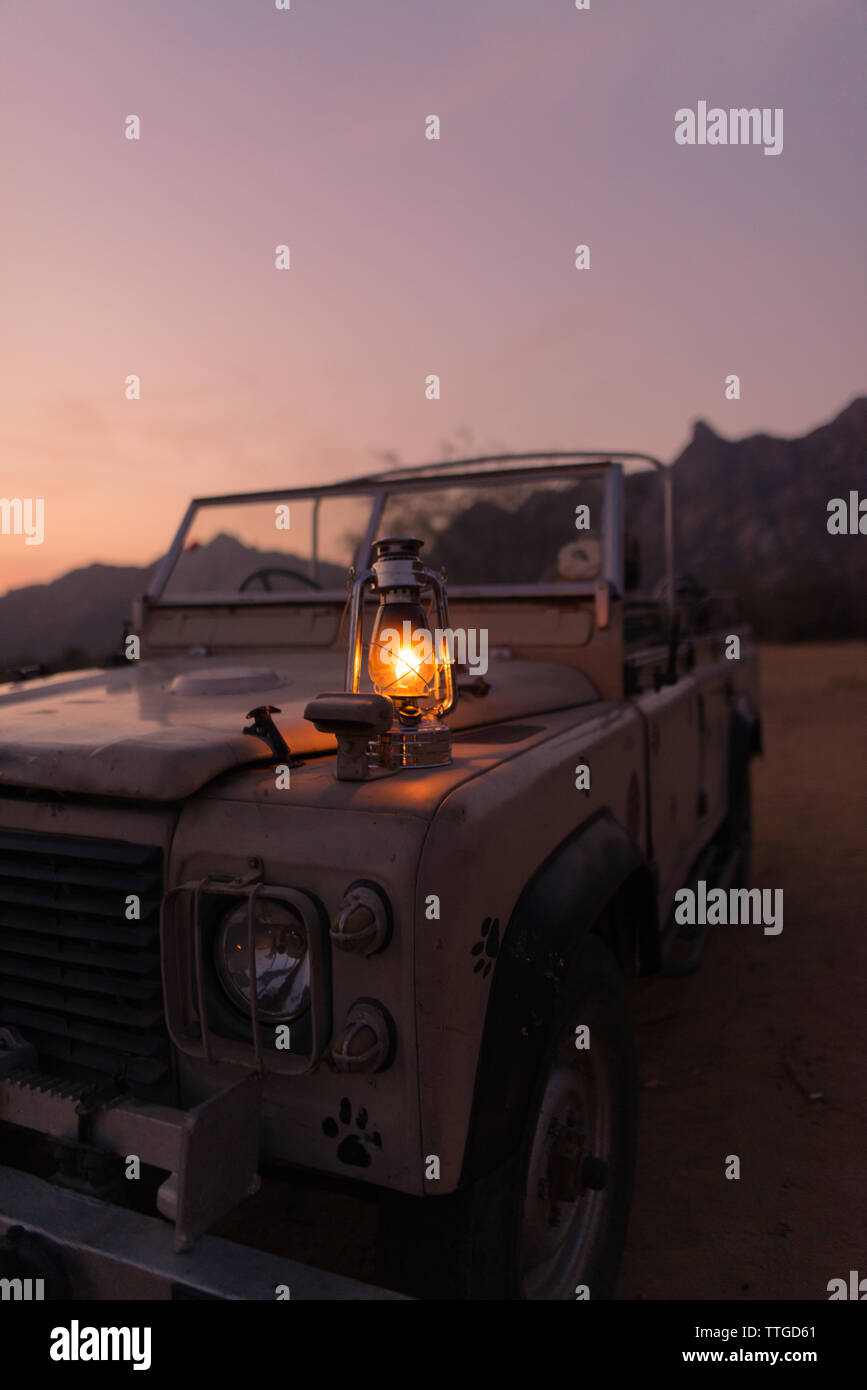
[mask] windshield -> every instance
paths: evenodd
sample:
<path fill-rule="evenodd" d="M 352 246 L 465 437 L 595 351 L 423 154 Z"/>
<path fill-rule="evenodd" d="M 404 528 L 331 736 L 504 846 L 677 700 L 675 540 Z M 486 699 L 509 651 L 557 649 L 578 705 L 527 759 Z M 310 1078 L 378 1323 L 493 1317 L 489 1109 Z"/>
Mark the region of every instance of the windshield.
<path fill-rule="evenodd" d="M 303 594 L 321 590 L 345 590 L 347 573 L 366 532 L 372 501 L 371 496 L 347 496 L 262 502 L 256 501 L 197 507 L 182 549 L 165 589 L 166 598 L 244 593 L 256 598 L 266 592 Z"/>
<path fill-rule="evenodd" d="M 432 570 L 446 569 L 449 585 L 522 584 L 593 581 L 600 576 L 602 568 L 603 484 L 600 477 L 541 478 L 524 482 L 462 485 L 421 493 L 394 494 L 388 498 L 378 530 L 380 535 L 408 535 L 424 539 L 423 560 Z"/>
<path fill-rule="evenodd" d="M 326 493 L 318 497 L 294 493 L 222 500 L 196 503 L 176 557 L 168 557 L 155 580 L 151 596 L 177 601 L 242 596 L 255 599 L 270 593 L 312 598 L 317 590 L 345 594 L 348 568 L 368 565 L 370 556 L 359 554 L 365 540 L 405 534 L 423 539 L 422 562 L 436 571 L 445 569 L 450 587 L 571 584 L 591 585 L 603 576 L 608 498 L 605 473 L 600 469 L 557 475 L 536 473 L 512 479 L 502 476 L 396 482 L 389 493 L 387 477 L 362 491 Z M 369 529 L 376 508 L 375 535 Z"/>

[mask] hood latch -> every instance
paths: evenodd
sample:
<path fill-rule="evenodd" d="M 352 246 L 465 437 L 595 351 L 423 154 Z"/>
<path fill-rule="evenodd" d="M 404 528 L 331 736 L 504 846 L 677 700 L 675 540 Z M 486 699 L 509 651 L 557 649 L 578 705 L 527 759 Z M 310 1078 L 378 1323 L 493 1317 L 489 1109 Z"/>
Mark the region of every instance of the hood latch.
<path fill-rule="evenodd" d="M 273 722 L 272 715 L 281 712 L 279 707 L 266 705 L 253 708 L 246 717 L 253 720 L 252 724 L 243 729 L 244 734 L 260 738 L 267 743 L 273 753 L 273 761 L 290 765 L 291 752 L 279 730 Z"/>

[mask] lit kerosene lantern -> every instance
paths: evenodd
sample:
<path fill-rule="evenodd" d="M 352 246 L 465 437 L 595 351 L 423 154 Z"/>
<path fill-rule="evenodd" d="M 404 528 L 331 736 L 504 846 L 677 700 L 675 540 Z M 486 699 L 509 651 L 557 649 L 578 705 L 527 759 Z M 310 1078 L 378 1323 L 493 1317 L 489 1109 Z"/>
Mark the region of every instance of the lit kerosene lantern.
<path fill-rule="evenodd" d="M 354 578 L 350 597 L 345 691 L 340 695 L 324 695 L 309 704 L 304 714 L 320 729 L 338 735 L 338 777 L 358 780 L 380 770 L 443 765 L 451 761 L 451 732 L 441 719 L 455 707 L 456 693 L 445 635 L 450 627 L 444 580 L 421 562 L 422 540 L 397 536 L 375 542 L 372 567 Z M 379 604 L 372 631 L 368 659 L 368 673 L 376 694 L 372 696 L 359 692 L 363 650 L 364 600 L 375 593 Z M 431 631 L 424 602 L 433 607 L 435 623 Z"/>
<path fill-rule="evenodd" d="M 369 583 L 379 601 L 369 648 L 368 671 L 376 693 L 389 699 L 394 707 L 394 721 L 380 739 L 379 753 L 383 767 L 433 766 L 450 762 L 451 734 L 441 718 L 453 709 L 456 701 L 452 670 L 443 634 L 450 628 L 445 588 L 441 577 L 425 567 L 420 558 L 422 540 L 400 536 L 376 541 L 371 580 L 360 577 L 354 583 L 350 604 L 347 692 L 357 692 L 362 644 L 362 610 L 365 591 Z M 424 595 L 433 597 L 435 624 L 432 632 L 422 601 Z"/>

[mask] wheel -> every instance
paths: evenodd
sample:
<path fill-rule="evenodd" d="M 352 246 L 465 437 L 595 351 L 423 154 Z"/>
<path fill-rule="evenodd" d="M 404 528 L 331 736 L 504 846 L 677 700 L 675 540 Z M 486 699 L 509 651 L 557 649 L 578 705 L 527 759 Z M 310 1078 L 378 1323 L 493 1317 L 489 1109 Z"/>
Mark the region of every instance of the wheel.
<path fill-rule="evenodd" d="M 576 955 L 565 978 L 517 1151 L 495 1172 L 469 1188 L 445 1198 L 386 1198 L 381 1213 L 379 1280 L 418 1297 L 550 1301 L 610 1298 L 625 1240 L 635 1164 L 637 1088 L 632 1030 L 620 972 L 611 954 L 598 938 L 590 935 Z M 576 1028 L 589 1027 L 589 1048 L 576 1048 Z"/>

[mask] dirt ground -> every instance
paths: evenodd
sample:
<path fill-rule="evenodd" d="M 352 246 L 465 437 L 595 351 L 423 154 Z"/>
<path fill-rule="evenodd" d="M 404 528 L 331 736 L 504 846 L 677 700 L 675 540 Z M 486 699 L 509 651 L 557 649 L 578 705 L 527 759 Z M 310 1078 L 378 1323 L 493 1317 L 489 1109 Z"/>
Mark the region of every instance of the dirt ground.
<path fill-rule="evenodd" d="M 699 970 L 692 978 L 636 981 L 634 995 L 642 1084 L 639 1171 L 627 1250 L 618 1287 L 619 1298 L 827 1299 L 827 1282 L 856 1268 L 867 1276 L 867 1205 L 864 1190 L 867 1153 L 867 830 L 867 648 L 859 643 L 764 647 L 760 656 L 765 755 L 753 765 L 753 886 L 784 889 L 784 929 L 778 937 L 749 926 L 715 928 Z M 740 1180 L 724 1178 L 726 1155 L 740 1156 Z"/>
<path fill-rule="evenodd" d="M 630 1232 L 617 1293 L 619 1299 L 827 1299 L 827 1282 L 857 1269 L 867 1276 L 867 1220 L 864 1188 L 867 1151 L 867 1069 L 864 1048 L 867 983 L 867 853 L 865 849 L 867 762 L 867 646 L 847 643 L 762 648 L 764 757 L 753 766 L 754 830 L 753 886 L 784 890 L 784 928 L 778 936 L 765 936 L 760 926 L 715 927 L 698 973 L 684 979 L 649 978 L 631 985 L 640 1055 L 641 1121 L 638 1175 Z M 269 1184 L 224 1226 L 225 1235 L 371 1281 L 375 1205 L 322 1188 Z M 740 1180 L 725 1179 L 729 1155 L 740 1158 Z"/>

